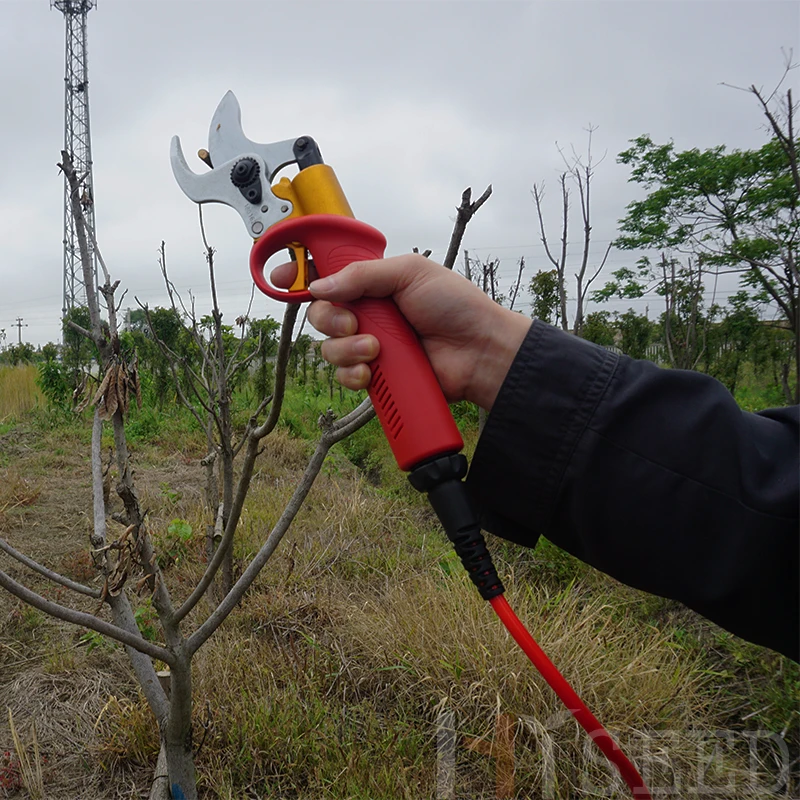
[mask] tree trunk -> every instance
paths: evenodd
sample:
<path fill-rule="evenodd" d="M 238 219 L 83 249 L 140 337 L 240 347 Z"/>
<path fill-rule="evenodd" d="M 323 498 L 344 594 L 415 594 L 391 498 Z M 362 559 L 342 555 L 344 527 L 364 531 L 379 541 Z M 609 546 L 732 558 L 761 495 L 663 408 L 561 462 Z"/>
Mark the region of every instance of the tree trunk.
<path fill-rule="evenodd" d="M 229 447 L 232 440 L 232 431 L 229 431 L 223 444 L 222 451 L 223 501 L 223 530 L 227 529 L 230 515 L 230 510 L 233 506 L 234 482 L 233 454 Z M 220 594 L 219 599 L 223 598 L 231 589 L 233 585 L 233 546 L 231 545 L 225 554 L 220 570 Z"/>
<path fill-rule="evenodd" d="M 782 365 L 781 378 L 781 385 L 783 390 L 785 402 L 786 405 L 792 405 L 794 400 L 789 381 L 790 363 L 786 363 Z"/>
<path fill-rule="evenodd" d="M 169 779 L 166 751 L 164 744 L 162 743 L 159 753 L 148 800 L 170 800 Z"/>
<path fill-rule="evenodd" d="M 795 302 L 794 337 L 795 375 L 795 391 L 793 395 L 789 392 L 788 404 L 795 404 L 800 403 L 800 302 Z"/>
<path fill-rule="evenodd" d="M 171 670 L 170 711 L 167 723 L 162 733 L 162 743 L 166 753 L 170 792 L 173 800 L 197 800 L 196 778 L 192 746 L 192 729 L 191 722 L 192 700 L 191 661 L 185 654 L 181 653 L 178 660 Z"/>

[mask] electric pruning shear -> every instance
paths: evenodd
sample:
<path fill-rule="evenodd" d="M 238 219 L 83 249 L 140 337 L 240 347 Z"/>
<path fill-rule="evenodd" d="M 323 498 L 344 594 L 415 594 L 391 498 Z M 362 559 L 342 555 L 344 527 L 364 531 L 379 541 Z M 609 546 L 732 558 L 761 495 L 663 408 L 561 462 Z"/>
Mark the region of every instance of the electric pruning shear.
<path fill-rule="evenodd" d="M 210 125 L 208 150 L 197 151 L 211 171 L 199 175 L 188 167 L 178 135 L 171 142 L 171 168 L 181 189 L 194 203 L 223 203 L 236 209 L 254 241 L 250 256 L 250 273 L 258 289 L 268 296 L 283 302 L 300 303 L 313 300 L 308 288 L 310 260 L 321 278 L 333 274 L 353 262 L 382 259 L 387 241 L 377 229 L 356 220 L 333 169 L 324 163 L 317 143 L 309 135 L 264 145 L 251 141 L 242 131 L 240 106 L 232 91 L 227 92 L 215 111 Z M 426 493 L 460 559 L 483 598 L 488 600 L 515 640 L 619 772 L 637 799 L 651 797 L 639 773 L 528 633 L 503 597 L 504 589 L 488 554 L 478 520 L 463 482 L 467 469 L 467 460 L 460 452 L 464 444 L 438 381 L 417 336 L 392 299 L 364 299 L 340 305 L 356 314 L 359 333 L 372 333 L 380 342 L 379 356 L 370 365 L 372 376 L 367 390 L 399 467 L 408 472 L 411 485 Z M 297 277 L 288 291 L 275 288 L 264 275 L 266 260 L 286 248 L 297 265 Z M 274 181 L 278 172 L 292 163 L 299 168 L 294 178 Z"/>
<path fill-rule="evenodd" d="M 237 210 L 254 242 L 250 258 L 250 272 L 257 287 L 272 299 L 300 304 L 313 299 L 308 289 L 309 252 L 320 278 L 338 271 L 352 262 L 382 258 L 387 241 L 379 231 L 355 218 L 333 169 L 324 163 L 317 143 L 309 136 L 261 145 L 248 139 L 242 130 L 240 105 L 230 90 L 221 100 L 210 125 L 208 150 L 198 154 L 211 168 L 211 172 L 196 174 L 188 167 L 177 135 L 171 141 L 171 165 L 177 182 L 188 197 L 198 203 L 223 203 Z M 391 299 L 363 299 L 346 306 L 357 316 L 359 333 L 373 333 L 380 342 L 380 356 L 371 364 L 372 376 L 368 391 L 400 468 L 407 471 L 438 455 L 458 453 L 464 445 L 435 376 L 415 333 Z M 287 247 L 297 265 L 297 278 L 288 291 L 271 286 L 264 272 L 267 259 Z M 300 169 L 293 179 L 283 178 L 273 185 L 277 172 L 293 163 Z"/>

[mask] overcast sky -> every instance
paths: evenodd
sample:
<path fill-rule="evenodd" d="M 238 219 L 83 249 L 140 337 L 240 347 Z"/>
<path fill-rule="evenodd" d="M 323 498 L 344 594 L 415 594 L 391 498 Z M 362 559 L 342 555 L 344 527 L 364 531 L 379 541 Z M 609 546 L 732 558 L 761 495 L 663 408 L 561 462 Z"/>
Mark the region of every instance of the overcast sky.
<path fill-rule="evenodd" d="M 171 276 L 181 292 L 191 290 L 205 313 L 209 294 L 195 205 L 176 187 L 169 164 L 170 137 L 179 133 L 192 168 L 205 169 L 191 154 L 207 144 L 208 122 L 225 91 L 232 88 L 241 103 L 245 133 L 255 141 L 273 141 L 309 133 L 335 170 L 357 216 L 386 233 L 389 255 L 427 247 L 441 261 L 449 240 L 455 208 L 466 185 L 478 194 L 491 182 L 495 193 L 471 223 L 464 244 L 478 256 L 502 258 L 501 275 L 511 276 L 518 256 L 525 255 L 530 273 L 548 266 L 541 246 L 530 190 L 534 181 L 547 183 L 547 218 L 557 238 L 559 145 L 585 149 L 587 125 L 594 125 L 595 158 L 607 153 L 594 182 L 594 254 L 599 258 L 636 190 L 615 158 L 631 138 L 647 132 L 659 143 L 673 138 L 677 147 L 758 147 L 767 138 L 755 98 L 719 84 L 774 86 L 784 69 L 781 48 L 800 54 L 800 4 L 796 2 L 669 2 L 502 2 L 382 2 L 249 2 L 230 0 L 101 0 L 89 16 L 89 76 L 98 241 L 113 275 L 128 291 L 126 305 L 135 306 L 135 297 L 152 305 L 166 304 L 156 259 L 160 241 L 165 239 Z M 0 326 L 16 342 L 16 317 L 24 319 L 23 339 L 37 344 L 59 340 L 62 291 L 62 180 L 56 167 L 63 140 L 64 19 L 46 0 L 0 0 L 0 53 L 3 165 L 0 175 Z M 219 290 L 228 323 L 246 309 L 250 285 L 247 261 L 250 241 L 236 212 L 222 206 L 206 207 L 207 232 L 218 253 Z M 253 314 L 280 316 L 280 305 L 259 297 Z M 628 253 L 611 252 L 609 270 L 632 260 Z M 576 258 L 578 231 L 575 218 L 572 236 Z"/>

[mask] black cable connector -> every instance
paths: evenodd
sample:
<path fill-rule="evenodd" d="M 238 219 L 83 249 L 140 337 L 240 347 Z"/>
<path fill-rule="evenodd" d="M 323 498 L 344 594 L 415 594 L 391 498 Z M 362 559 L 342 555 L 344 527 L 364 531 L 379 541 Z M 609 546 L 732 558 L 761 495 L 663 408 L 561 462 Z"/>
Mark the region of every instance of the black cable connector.
<path fill-rule="evenodd" d="M 408 476 L 409 481 L 416 490 L 427 493 L 429 500 L 464 567 L 483 598 L 489 600 L 504 593 L 504 588 L 498 576 L 485 543 L 477 517 L 462 479 L 467 475 L 467 460 L 462 454 L 452 454 L 440 457 L 415 467 Z"/>

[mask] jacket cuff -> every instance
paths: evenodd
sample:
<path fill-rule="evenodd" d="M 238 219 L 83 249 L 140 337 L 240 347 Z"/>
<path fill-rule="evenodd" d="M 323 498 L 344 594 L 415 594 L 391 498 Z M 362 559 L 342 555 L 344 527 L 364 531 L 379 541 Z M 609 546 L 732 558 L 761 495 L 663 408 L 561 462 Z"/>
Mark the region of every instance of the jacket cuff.
<path fill-rule="evenodd" d="M 574 451 L 606 390 L 619 360 L 617 354 L 536 320 L 531 327 L 506 377 L 481 435 L 472 463 L 467 482 L 487 530 L 523 545 L 534 546 L 540 534 L 547 534 L 564 474 Z"/>

